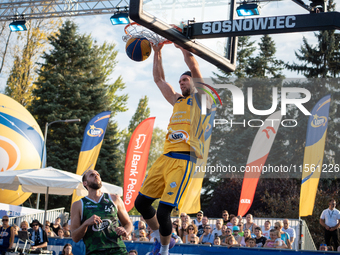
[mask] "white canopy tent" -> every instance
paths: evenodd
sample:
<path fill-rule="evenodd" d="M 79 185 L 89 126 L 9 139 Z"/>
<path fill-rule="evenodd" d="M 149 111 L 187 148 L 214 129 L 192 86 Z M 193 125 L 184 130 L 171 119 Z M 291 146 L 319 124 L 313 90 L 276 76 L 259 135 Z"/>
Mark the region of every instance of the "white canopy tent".
<path fill-rule="evenodd" d="M 45 217 L 43 225 L 45 225 L 46 217 L 46 213 L 48 202 L 48 194 L 61 195 L 71 195 L 75 189 L 78 196 L 86 196 L 88 193 L 82 184 L 82 176 L 65 171 L 53 168 L 54 167 L 48 167 L 46 168 L 38 169 L 16 170 L 0 172 L 0 189 L 18 190 L 20 184 L 24 192 L 41 193 L 46 194 L 45 199 Z M 121 187 L 104 182 L 102 182 L 103 185 L 101 190 L 106 193 L 122 195 L 123 191 Z"/>

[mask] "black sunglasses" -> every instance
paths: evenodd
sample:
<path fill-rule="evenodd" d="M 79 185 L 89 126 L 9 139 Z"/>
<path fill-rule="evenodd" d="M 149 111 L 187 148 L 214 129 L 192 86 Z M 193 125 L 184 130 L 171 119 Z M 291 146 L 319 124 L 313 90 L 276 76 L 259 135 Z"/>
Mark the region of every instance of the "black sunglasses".
<path fill-rule="evenodd" d="M 2 221 L 9 221 L 9 219 L 2 219 Z"/>
<path fill-rule="evenodd" d="M 190 243 L 195 243 L 195 241 L 190 241 Z"/>

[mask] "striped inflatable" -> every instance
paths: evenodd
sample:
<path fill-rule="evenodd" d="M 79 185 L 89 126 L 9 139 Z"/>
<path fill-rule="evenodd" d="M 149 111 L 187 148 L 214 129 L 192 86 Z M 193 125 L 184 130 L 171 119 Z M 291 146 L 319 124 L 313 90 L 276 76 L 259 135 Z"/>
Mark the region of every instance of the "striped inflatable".
<path fill-rule="evenodd" d="M 41 167 L 41 158 L 43 150 L 43 135 L 38 124 L 30 113 L 19 103 L 6 95 L 0 94 L 0 172 L 11 170 L 36 169 Z M 0 203 L 19 205 L 23 203 L 31 194 L 22 192 L 21 188 L 16 191 L 5 190 L 0 188 Z"/>

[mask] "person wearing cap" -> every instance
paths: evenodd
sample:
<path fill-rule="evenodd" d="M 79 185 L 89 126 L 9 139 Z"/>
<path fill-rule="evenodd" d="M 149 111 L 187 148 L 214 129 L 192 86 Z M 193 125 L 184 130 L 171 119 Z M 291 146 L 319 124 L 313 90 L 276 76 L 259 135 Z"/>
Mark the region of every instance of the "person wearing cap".
<path fill-rule="evenodd" d="M 176 91 L 166 80 L 162 64 L 162 56 L 161 51 L 164 44 L 152 45 L 154 51 L 153 72 L 154 81 L 160 90 L 166 101 L 173 106 L 173 112 L 171 116 L 165 140 L 163 156 L 162 154 L 152 166 L 144 180 L 143 185 L 135 201 L 135 207 L 139 211 L 156 235 L 154 254 L 158 252 L 162 255 L 167 255 L 169 248 L 175 244 L 173 242 L 170 246 L 172 227 L 170 215 L 173 209 L 177 207 L 180 211 L 186 197 L 187 191 L 191 181 L 197 158 L 202 159 L 204 154 L 205 132 L 209 124 L 212 100 L 209 94 L 208 89 L 203 82 L 202 75 L 199 68 L 198 62 L 190 52 L 176 45 L 174 46 L 182 52 L 186 64 L 189 70 L 185 72 L 179 77 L 180 93 Z M 160 197 L 160 200 L 157 212 L 152 206 L 153 201 Z M 206 99 L 204 103 L 206 115 L 202 118 L 201 99 Z M 196 131 L 191 133 L 191 129 Z"/>
<path fill-rule="evenodd" d="M 48 238 L 46 232 L 43 230 L 42 225 L 37 219 L 34 219 L 30 225 L 31 229 L 31 234 L 30 239 L 35 243 L 30 247 L 33 249 L 42 248 L 40 249 L 47 250 Z"/>
<path fill-rule="evenodd" d="M 199 211 L 196 216 L 196 219 L 193 220 L 193 222 L 198 228 L 201 224 L 202 226 L 203 211 Z"/>
<path fill-rule="evenodd" d="M 0 254 L 2 254 L 6 253 L 7 249 L 8 249 L 12 248 L 14 241 L 15 234 L 14 232 L 14 228 L 9 225 L 9 217 L 6 215 L 5 214 L 2 218 L 2 225 L 0 228 Z"/>
<path fill-rule="evenodd" d="M 238 226 L 234 226 L 232 230 L 233 230 L 233 233 L 232 234 L 237 242 L 238 242 L 239 245 L 240 243 L 242 239 L 242 238 L 239 234 L 240 228 Z"/>

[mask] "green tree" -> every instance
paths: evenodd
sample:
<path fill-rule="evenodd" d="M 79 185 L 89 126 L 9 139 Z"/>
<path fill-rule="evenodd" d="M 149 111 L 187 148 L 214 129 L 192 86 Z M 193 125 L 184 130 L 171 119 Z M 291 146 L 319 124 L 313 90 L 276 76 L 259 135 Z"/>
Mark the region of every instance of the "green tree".
<path fill-rule="evenodd" d="M 275 57 L 276 50 L 275 43 L 269 35 L 264 35 L 260 40 L 259 45 L 260 49 L 259 54 L 255 57 L 250 57 L 249 60 L 248 65 L 245 66 L 245 72 L 247 75 L 247 77 L 257 77 L 264 78 L 266 77 L 281 78 L 284 76 L 280 73 L 283 69 L 283 64 L 285 63 L 281 60 L 277 60 Z"/>
<path fill-rule="evenodd" d="M 26 107 L 29 105 L 33 98 L 32 95 L 32 91 L 34 88 L 34 82 L 37 77 L 36 72 L 38 68 L 37 61 L 48 46 L 48 37 L 55 34 L 57 32 L 57 28 L 60 27 L 61 23 L 60 19 L 42 19 L 38 20 L 32 20 L 27 23 L 29 23 L 28 30 L 24 32 L 19 32 L 17 39 L 17 46 L 15 46 L 14 61 L 10 75 L 7 81 L 7 85 L 5 89 L 5 94 L 11 97 Z"/>
<path fill-rule="evenodd" d="M 112 83 L 109 78 L 117 63 L 116 59 L 117 53 L 114 44 L 105 43 L 101 45 L 95 45 L 91 36 L 78 34 L 76 24 L 67 20 L 56 35 L 49 37 L 49 41 L 52 47 L 50 51 L 43 53 L 43 62 L 38 72 L 39 77 L 36 83 L 36 87 L 33 91 L 34 98 L 29 110 L 37 120 L 42 129 L 46 122 L 62 119 L 80 118 L 82 123 L 58 123 L 49 127 L 47 146 L 47 164 L 54 167 L 72 172 L 76 171 L 81 143 L 85 128 L 90 119 L 102 111 L 111 110 L 114 117 L 117 112 L 126 110 L 127 95 L 115 96 L 116 91 L 123 90 L 125 86 L 120 77 Z M 117 148 L 119 142 L 116 123 L 110 120 L 98 159 L 96 168 L 102 177 L 103 181 L 120 185 L 118 181 L 117 161 L 119 152 Z M 51 197 L 49 207 L 61 207 L 65 206 L 69 209 L 71 197 L 63 198 Z"/>
<path fill-rule="evenodd" d="M 297 58 L 301 63 L 295 63 L 291 64 L 287 63 L 286 66 L 290 71 L 295 71 L 304 75 L 305 77 L 310 78 L 323 77 L 321 78 L 331 77 L 335 78 L 340 76 L 340 34 L 335 32 L 335 30 L 326 30 L 313 34 L 317 37 L 318 43 L 314 46 L 309 43 L 305 37 L 303 37 L 303 44 L 299 50 L 295 54 Z M 335 11 L 335 4 L 333 0 L 328 0 L 328 11 Z"/>

